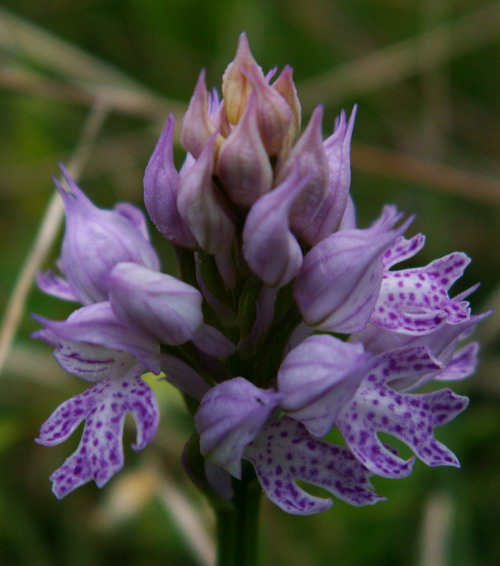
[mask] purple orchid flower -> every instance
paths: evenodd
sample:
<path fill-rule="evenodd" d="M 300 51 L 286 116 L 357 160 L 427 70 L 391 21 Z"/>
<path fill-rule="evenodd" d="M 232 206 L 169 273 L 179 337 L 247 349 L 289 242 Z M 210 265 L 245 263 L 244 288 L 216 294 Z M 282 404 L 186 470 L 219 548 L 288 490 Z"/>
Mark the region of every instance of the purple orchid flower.
<path fill-rule="evenodd" d="M 160 373 L 159 346 L 140 332 L 123 324 L 114 316 L 108 303 L 99 303 L 78 309 L 65 321 L 52 321 L 37 317 L 46 327 L 35 333 L 35 337 L 40 338 L 56 347 L 55 357 L 66 371 L 92 383 L 88 390 L 62 403 L 42 426 L 37 442 L 49 447 L 64 442 L 85 418 L 85 426 L 79 447 L 51 477 L 54 492 L 59 499 L 86 482 L 94 480 L 98 486 L 102 486 L 123 467 L 122 437 L 125 415 L 129 412 L 133 414 L 137 427 L 137 440 L 133 448 L 140 451 L 153 439 L 158 425 L 159 413 L 154 393 L 146 383 L 141 380 L 141 376 L 147 369 Z"/>
<path fill-rule="evenodd" d="M 416 455 L 429 466 L 446 465 L 459 466 L 458 461 L 454 454 L 434 438 L 433 429 L 450 421 L 458 414 L 465 409 L 468 403 L 467 398 L 459 396 L 448 389 L 418 394 L 403 393 L 391 387 L 392 381 L 399 380 L 407 385 L 412 382 L 416 383 L 425 375 L 431 372 L 436 374 L 444 367 L 429 352 L 427 348 L 410 348 L 392 351 L 381 356 L 378 363 L 364 379 L 350 402 L 344 406 L 337 419 L 337 425 L 349 447 L 357 459 L 368 469 L 375 474 L 387 477 L 402 477 L 412 472 L 413 459 L 403 460 L 382 444 L 377 435 L 380 432 L 391 434 L 409 445 Z"/>
<path fill-rule="evenodd" d="M 454 419 L 469 402 L 449 389 L 431 389 L 470 376 L 477 365 L 478 344 L 465 342 L 476 325 L 489 314 L 473 315 L 466 299 L 475 287 L 450 297 L 450 290 L 471 260 L 457 251 L 421 267 L 393 268 L 416 255 L 426 243 L 423 235 L 403 236 L 410 223 L 393 205 L 385 206 L 380 217 L 367 228 L 359 228 L 350 188 L 350 146 L 356 112 L 339 114 L 332 135 L 322 140 L 322 105 L 317 107 L 301 135 L 301 109 L 290 67 L 264 72 L 251 54 L 247 38 L 242 33 L 235 58 L 223 75 L 222 96 L 207 89 L 203 70 L 182 123 L 181 142 L 188 153 L 178 172 L 173 159 L 174 120 L 169 116 L 144 176 L 144 199 L 149 216 L 165 239 L 176 247 L 180 278 L 161 272 L 158 256 L 149 239 L 144 214 L 125 202 L 108 211 L 95 207 L 63 169 L 67 190 L 57 182 L 66 210 L 66 229 L 58 275 L 53 270 L 37 276 L 40 288 L 51 295 L 84 304 L 63 322 L 36 317 L 44 327 L 34 335 L 54 346 L 56 360 L 70 373 L 90 383 L 88 390 L 61 404 L 41 427 L 38 443 L 50 446 L 63 442 L 85 421 L 80 446 L 52 476 L 54 491 L 59 498 L 93 479 L 101 487 L 123 466 L 122 435 L 126 413 L 132 413 L 138 429 L 134 449 L 140 450 L 152 441 L 160 418 L 154 393 L 140 377 L 149 370 L 182 392 L 197 428 L 183 454 L 184 467 L 210 497 L 220 495 L 238 505 L 237 479 L 245 490 L 253 470 L 268 498 L 287 513 L 306 515 L 329 509 L 333 500 L 310 494 L 300 483 L 314 484 L 353 506 L 371 505 L 381 500 L 369 482 L 372 475 L 399 478 L 410 474 L 416 458 L 430 466 L 458 466 L 457 456 L 436 438 L 438 428 Z M 391 445 L 391 437 L 408 446 L 414 456 L 404 459 Z M 330 444 L 324 437 L 339 433 L 345 445 Z"/>

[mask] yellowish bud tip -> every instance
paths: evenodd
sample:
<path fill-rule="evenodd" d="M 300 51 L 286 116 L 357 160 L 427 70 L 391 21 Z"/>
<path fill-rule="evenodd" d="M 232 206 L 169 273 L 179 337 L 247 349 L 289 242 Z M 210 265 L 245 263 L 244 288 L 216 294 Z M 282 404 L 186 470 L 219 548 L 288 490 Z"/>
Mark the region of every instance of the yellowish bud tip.
<path fill-rule="evenodd" d="M 248 78 L 252 68 L 253 68 L 262 75 L 262 70 L 255 60 L 250 50 L 248 40 L 245 33 L 242 33 L 239 38 L 238 46 L 234 60 L 228 66 L 223 76 L 222 89 L 226 113 L 229 120 L 232 124 L 237 124 L 243 114 L 247 104 L 248 98 L 253 88 Z"/>

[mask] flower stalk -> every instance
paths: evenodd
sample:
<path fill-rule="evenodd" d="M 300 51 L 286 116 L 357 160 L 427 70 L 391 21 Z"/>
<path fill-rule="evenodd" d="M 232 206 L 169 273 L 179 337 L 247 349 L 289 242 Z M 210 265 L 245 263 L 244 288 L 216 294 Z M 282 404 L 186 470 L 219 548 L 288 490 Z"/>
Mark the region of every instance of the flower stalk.
<path fill-rule="evenodd" d="M 225 505 L 215 509 L 217 528 L 217 566 L 255 566 L 258 562 L 258 526 L 260 502 L 262 491 L 253 470 L 250 466 L 244 466 L 242 480 L 235 482 L 234 495 L 230 505 Z"/>

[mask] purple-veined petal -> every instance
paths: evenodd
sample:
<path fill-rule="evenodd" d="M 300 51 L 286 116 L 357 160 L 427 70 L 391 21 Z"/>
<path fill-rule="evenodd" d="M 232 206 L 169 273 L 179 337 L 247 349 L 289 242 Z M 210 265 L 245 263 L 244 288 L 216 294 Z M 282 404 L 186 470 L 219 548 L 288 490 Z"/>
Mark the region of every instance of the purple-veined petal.
<path fill-rule="evenodd" d="M 38 443 L 48 446 L 60 444 L 68 438 L 82 421 L 86 421 L 81 440 L 77 449 L 51 477 L 54 493 L 60 499 L 78 487 L 92 480 L 101 487 L 123 467 L 123 450 L 122 439 L 124 422 L 126 413 L 132 413 L 137 427 L 136 441 L 132 446 L 134 450 L 142 450 L 154 437 L 158 424 L 159 412 L 154 393 L 137 375 L 120 379 L 107 379 L 94 385 L 84 392 L 64 402 L 41 427 Z"/>
<path fill-rule="evenodd" d="M 181 134 L 181 143 L 186 150 L 197 159 L 209 142 L 210 138 L 215 135 L 216 130 L 209 115 L 209 97 L 206 86 L 205 75 L 205 70 L 202 70 L 200 74 L 192 97 L 187 110 L 183 118 Z M 217 134 L 218 143 L 222 142 L 222 136 Z"/>
<path fill-rule="evenodd" d="M 140 331 L 129 326 L 115 316 L 108 301 L 80 308 L 71 314 L 66 321 L 54 321 L 35 315 L 34 318 L 42 324 L 48 332 L 41 331 L 33 336 L 43 339 L 57 347 L 59 342 L 64 341 L 78 352 L 78 344 L 83 344 L 84 351 L 81 355 L 81 359 L 85 359 L 88 344 L 99 346 L 120 352 L 127 352 L 143 363 L 148 370 L 154 373 L 160 373 L 159 355 L 160 351 L 158 343 Z"/>
<path fill-rule="evenodd" d="M 361 384 L 351 402 L 343 408 L 337 420 L 337 425 L 350 449 L 359 461 L 374 474 L 389 477 L 404 477 L 412 472 L 413 458 L 406 460 L 399 458 L 384 445 L 377 436 L 380 432 L 392 435 L 406 443 L 420 459 L 430 466 L 444 465 L 459 466 L 458 461 L 455 455 L 434 437 L 433 429 L 450 421 L 467 406 L 467 398 L 459 396 L 446 389 L 429 393 L 415 394 L 399 393 L 386 384 L 391 381 L 409 382 L 416 381 L 431 371 L 439 372 L 440 364 L 423 348 L 405 348 L 382 356 L 377 366 L 373 368 Z"/>
<path fill-rule="evenodd" d="M 179 213 L 189 228 L 201 248 L 208 253 L 215 254 L 231 246 L 235 235 L 235 226 L 222 196 L 213 181 L 214 166 L 215 136 L 212 136 L 198 158 L 192 166 L 187 167 L 185 171 L 181 170 L 180 184 L 177 202 Z"/>
<path fill-rule="evenodd" d="M 330 444 L 317 439 L 310 435 L 302 424 L 288 417 L 282 417 L 264 428 L 257 438 L 246 448 L 244 457 L 253 464 L 259 480 L 269 499 L 286 512 L 299 515 L 307 515 L 322 512 L 331 507 L 333 500 L 316 497 L 309 494 L 296 484 L 296 480 L 303 481 L 323 488 L 338 498 L 352 505 L 361 506 L 376 503 L 383 499 L 374 493 L 369 481 L 370 473 L 358 462 L 347 448 Z"/>
<path fill-rule="evenodd" d="M 436 380 L 443 381 L 448 381 L 465 379 L 475 372 L 478 362 L 478 358 L 479 344 L 475 342 L 469 344 L 458 350 L 454 353 L 450 361 L 444 370 L 438 373 L 435 377 Z"/>
<path fill-rule="evenodd" d="M 241 71 L 247 77 L 253 88 L 247 100 L 247 108 L 251 97 L 255 92 L 256 104 L 257 108 L 256 117 L 261 139 L 268 154 L 272 156 L 278 156 L 282 149 L 288 134 L 292 121 L 292 111 L 285 99 L 278 91 L 269 85 L 260 68 L 255 65 L 250 65 Z"/>
<path fill-rule="evenodd" d="M 310 432 L 316 436 L 323 436 L 331 429 L 341 408 L 350 401 L 361 381 L 373 364 L 373 356 L 365 352 L 362 344 L 347 343 L 328 335 L 316 335 L 308 338 L 288 353 L 278 372 L 278 387 L 283 396 L 281 406 L 289 416 L 303 423 Z"/>
<path fill-rule="evenodd" d="M 150 241 L 149 233 L 146 218 L 143 212 L 138 208 L 130 203 L 124 202 L 119 202 L 114 206 L 113 211 L 119 214 L 133 225 L 143 237 L 145 240 Z"/>
<path fill-rule="evenodd" d="M 62 167 L 63 175 L 69 188 L 68 192 L 59 181 L 55 181 L 64 203 L 66 218 L 66 228 L 62 246 L 61 265 L 69 285 L 74 294 L 82 304 L 91 304 L 107 300 L 106 274 L 118 263 L 124 261 L 131 261 L 156 270 L 159 270 L 159 261 L 154 248 L 132 221 L 122 213 L 116 211 L 99 209 L 85 196 L 66 170 Z"/>
<path fill-rule="evenodd" d="M 293 79 L 293 69 L 287 64 L 272 85 L 273 89 L 280 93 L 287 103 L 291 111 L 292 118 L 286 135 L 283 144 L 282 152 L 280 157 L 286 158 L 291 148 L 295 142 L 300 130 L 301 120 L 301 107 L 296 88 Z M 265 77 L 269 83 L 274 74 L 272 71 Z"/>
<path fill-rule="evenodd" d="M 50 295 L 64 300 L 77 302 L 79 300 L 66 280 L 58 275 L 52 270 L 37 273 L 36 280 L 38 286 L 40 290 Z"/>
<path fill-rule="evenodd" d="M 210 389 L 203 398 L 195 416 L 195 424 L 200 436 L 200 447 L 202 455 L 206 457 L 213 463 L 225 469 L 240 480 L 241 475 L 241 459 L 245 448 L 258 434 L 281 398 L 280 394 L 271 389 L 267 390 L 258 388 L 244 378 L 238 377 L 223 382 Z"/>
<path fill-rule="evenodd" d="M 322 138 L 322 122 L 323 110 L 322 106 L 318 106 L 312 114 L 308 125 L 297 142 L 292 148 L 286 161 L 278 171 L 276 178 L 276 184 L 284 184 L 289 178 L 298 176 L 302 178 L 307 177 L 305 185 L 293 203 L 290 213 L 290 224 L 292 228 L 300 233 L 304 232 L 312 222 L 327 194 L 329 169 Z"/>

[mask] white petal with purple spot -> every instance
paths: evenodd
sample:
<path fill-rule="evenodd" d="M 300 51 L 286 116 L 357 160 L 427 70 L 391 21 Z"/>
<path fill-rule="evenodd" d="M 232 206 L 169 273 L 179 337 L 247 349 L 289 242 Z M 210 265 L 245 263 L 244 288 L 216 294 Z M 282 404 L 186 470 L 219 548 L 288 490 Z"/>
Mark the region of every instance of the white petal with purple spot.
<path fill-rule="evenodd" d="M 268 498 L 286 512 L 299 515 L 307 515 L 324 511 L 331 507 L 332 500 L 312 496 L 297 485 L 296 480 L 303 481 L 323 488 L 338 498 L 352 505 L 359 506 L 373 504 L 383 499 L 373 492 L 373 488 L 369 481 L 370 473 L 361 465 L 347 448 L 326 443 L 310 435 L 302 424 L 288 417 L 283 417 L 264 428 L 260 435 L 246 448 L 244 457 L 253 464 L 259 480 Z"/>
<path fill-rule="evenodd" d="M 153 439 L 158 425 L 159 412 L 155 396 L 150 387 L 137 376 L 118 379 L 106 379 L 60 405 L 42 426 L 37 443 L 49 446 L 60 444 L 70 436 L 81 422 L 85 419 L 85 425 L 80 443 L 77 449 L 51 477 L 54 493 L 60 499 L 78 487 L 92 480 L 101 487 L 123 467 L 123 453 L 122 438 L 125 416 L 129 411 L 133 415 L 137 428 L 136 442 L 132 446 L 134 450 L 141 450 Z"/>

